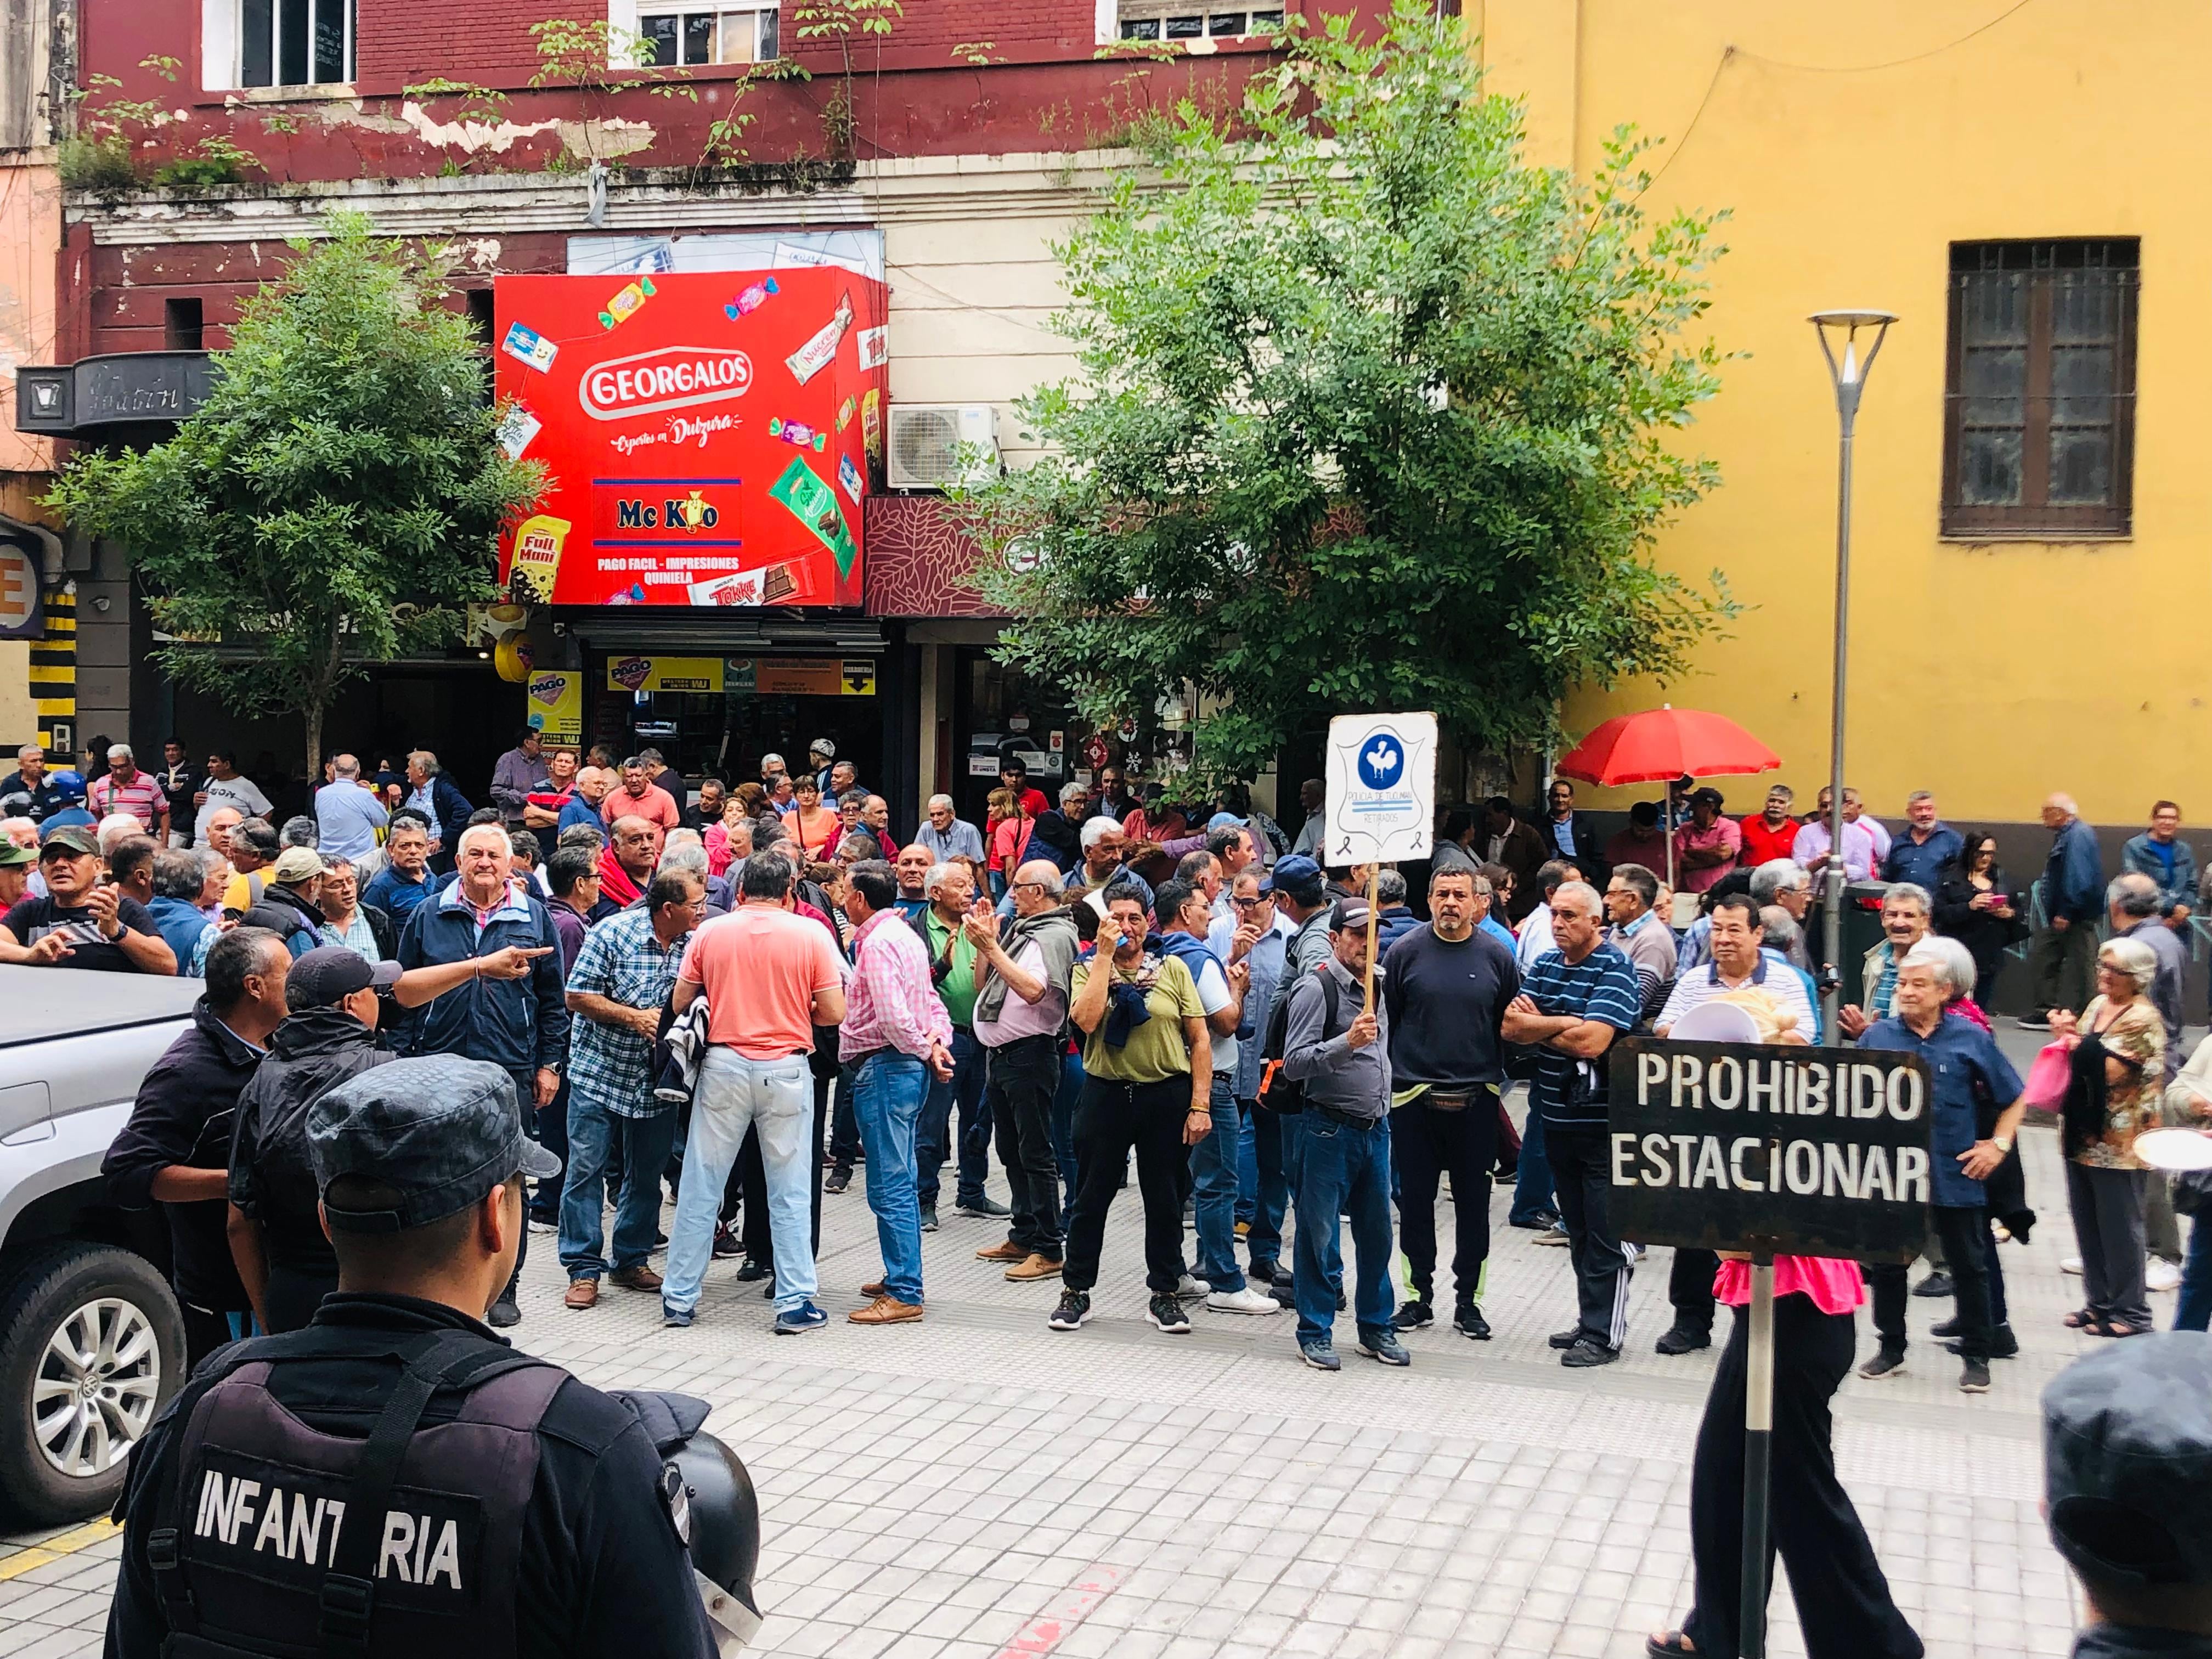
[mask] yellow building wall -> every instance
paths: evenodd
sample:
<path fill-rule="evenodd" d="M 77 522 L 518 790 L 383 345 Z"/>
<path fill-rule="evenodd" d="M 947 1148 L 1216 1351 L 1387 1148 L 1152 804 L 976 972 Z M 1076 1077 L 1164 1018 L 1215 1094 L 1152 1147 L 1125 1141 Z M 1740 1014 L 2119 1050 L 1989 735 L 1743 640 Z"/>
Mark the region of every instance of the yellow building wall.
<path fill-rule="evenodd" d="M 2177 0 L 2092 9 L 1996 0 L 1866 0 L 1842 10 L 1753 0 L 1491 0 L 1469 12 L 1495 89 L 1528 95 L 1534 159 L 1588 169 L 1616 122 L 1666 137 L 1647 207 L 1730 207 L 1709 325 L 1735 360 L 1685 442 L 1721 463 L 1724 485 L 1666 532 L 1660 556 L 1686 575 L 1721 568 L 1745 610 L 1680 681 L 1573 696 L 1563 714 L 1575 738 L 1610 715 L 1669 702 L 1729 714 L 1776 750 L 1803 807 L 1828 774 L 1837 424 L 1830 383 L 1807 313 L 1826 307 L 1871 307 L 1900 314 L 1870 379 L 1858 422 L 1846 772 L 1875 811 L 1897 820 L 1909 790 L 1935 787 L 1946 817 L 1960 823 L 2030 820 L 2050 790 L 2070 790 L 2091 822 L 2128 823 L 2162 795 L 2212 819 L 2205 625 L 2212 612 L 2212 529 L 2203 410 L 2212 379 L 2212 232 L 2197 161 L 2212 10 Z M 1966 543 L 1939 535 L 1948 247 L 1954 241 L 2107 235 L 2142 239 L 2133 532 L 2126 541 Z M 1755 810 L 1768 779 L 1718 780 L 1733 811 Z M 1649 787 L 1585 798 L 1602 808 L 1655 793 Z"/>

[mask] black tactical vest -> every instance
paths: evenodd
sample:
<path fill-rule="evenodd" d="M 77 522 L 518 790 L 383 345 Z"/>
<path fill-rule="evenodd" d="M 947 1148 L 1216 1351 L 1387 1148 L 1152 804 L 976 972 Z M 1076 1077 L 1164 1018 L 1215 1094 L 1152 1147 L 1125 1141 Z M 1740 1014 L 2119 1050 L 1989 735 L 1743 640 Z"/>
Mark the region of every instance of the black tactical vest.
<path fill-rule="evenodd" d="M 278 1655 L 404 1656 L 404 1659 L 515 1659 L 514 1613 L 522 1526 L 538 1469 L 537 1426 L 568 1373 L 461 1331 L 429 1333 L 365 1346 L 361 1333 L 313 1328 L 235 1346 L 212 1371 L 195 1378 L 178 1407 L 177 1483 L 157 1506 L 147 1553 L 171 1632 L 162 1652 L 176 1659 Z M 366 1440 L 323 1432 L 307 1425 L 268 1391 L 272 1366 L 302 1358 L 374 1358 L 380 1352 L 403 1362 L 381 1415 Z M 456 1419 L 417 1431 L 423 1407 L 441 1388 L 466 1391 Z"/>

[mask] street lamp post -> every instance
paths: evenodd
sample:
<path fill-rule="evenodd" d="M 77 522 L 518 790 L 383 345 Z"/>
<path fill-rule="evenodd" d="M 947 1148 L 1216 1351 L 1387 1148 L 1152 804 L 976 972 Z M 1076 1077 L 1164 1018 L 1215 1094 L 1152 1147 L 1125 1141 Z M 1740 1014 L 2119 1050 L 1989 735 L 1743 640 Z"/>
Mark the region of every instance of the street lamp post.
<path fill-rule="evenodd" d="M 1840 1001 L 1842 908 L 1846 881 L 1844 864 L 1845 712 L 1854 426 L 1865 379 L 1896 315 L 1879 309 L 1841 309 L 1811 314 L 1831 375 L 1839 420 L 1839 456 L 1831 744 L 1830 853 L 1824 884 L 1824 954 L 1828 970 L 1822 995 L 1823 1030 L 1831 1043 L 1837 1042 Z"/>

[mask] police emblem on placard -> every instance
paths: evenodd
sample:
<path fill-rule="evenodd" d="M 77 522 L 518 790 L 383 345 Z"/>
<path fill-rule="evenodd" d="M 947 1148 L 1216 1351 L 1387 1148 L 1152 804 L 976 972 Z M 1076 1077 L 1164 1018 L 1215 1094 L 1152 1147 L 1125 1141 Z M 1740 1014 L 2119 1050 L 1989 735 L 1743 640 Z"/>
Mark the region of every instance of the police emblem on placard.
<path fill-rule="evenodd" d="M 1340 716 L 1331 721 L 1328 768 L 1326 862 L 1334 865 L 1423 858 L 1429 855 L 1437 749 L 1436 723 L 1432 714 Z"/>
<path fill-rule="evenodd" d="M 690 1543 L 691 1531 L 689 1490 L 678 1468 L 672 1462 L 664 1464 L 661 1483 L 661 1492 L 678 1534 L 688 1548 Z"/>

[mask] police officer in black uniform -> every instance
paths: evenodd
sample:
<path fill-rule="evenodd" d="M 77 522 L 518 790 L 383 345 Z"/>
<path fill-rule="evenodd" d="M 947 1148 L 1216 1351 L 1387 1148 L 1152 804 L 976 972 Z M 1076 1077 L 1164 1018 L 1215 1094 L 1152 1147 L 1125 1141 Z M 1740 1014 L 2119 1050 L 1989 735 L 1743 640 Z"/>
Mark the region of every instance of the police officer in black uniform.
<path fill-rule="evenodd" d="M 2113 1343 L 2067 1367 L 2047 1386 L 2043 1396 L 2047 1518 L 2053 1545 L 2076 1572 L 2085 1590 L 2088 1618 L 2073 1650 L 2075 1659 L 2212 1659 L 2212 1335 L 2178 1329 Z"/>
<path fill-rule="evenodd" d="M 304 1330 L 231 1345 L 204 1362 L 134 1453 L 122 1505 L 126 1544 L 105 1645 L 109 1659 L 313 1652 L 380 1659 L 535 1659 L 543 1655 L 711 1659 L 717 1644 L 681 1528 L 690 1524 L 684 1484 L 647 1412 L 514 1350 L 481 1321 L 509 1279 L 524 1226 L 524 1177 L 550 1178 L 560 1162 L 524 1135 L 514 1082 L 498 1066 L 449 1055 L 400 1060 L 360 1073 L 309 1108 L 307 1136 L 339 1272 L 338 1286 Z"/>

